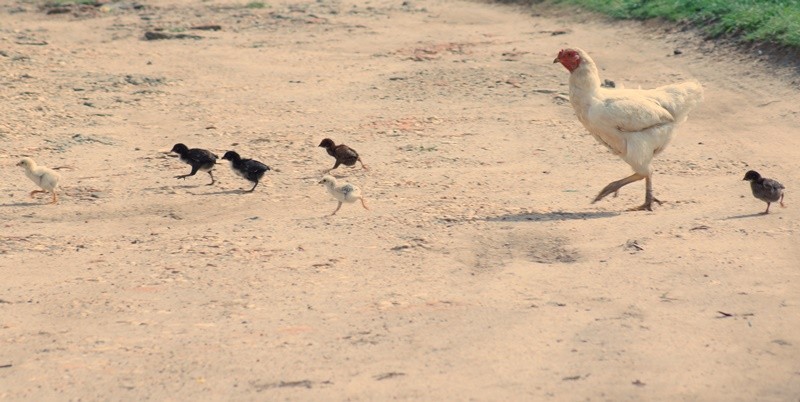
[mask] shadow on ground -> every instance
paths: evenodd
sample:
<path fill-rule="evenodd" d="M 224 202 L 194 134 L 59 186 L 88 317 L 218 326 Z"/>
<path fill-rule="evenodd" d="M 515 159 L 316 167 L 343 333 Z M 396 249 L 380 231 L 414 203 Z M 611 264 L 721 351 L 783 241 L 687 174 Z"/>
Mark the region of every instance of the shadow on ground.
<path fill-rule="evenodd" d="M 723 220 L 741 219 L 746 218 L 758 217 L 768 215 L 763 212 L 760 212 L 756 213 L 746 214 L 742 215 L 730 216 L 726 218 L 723 218 Z"/>
<path fill-rule="evenodd" d="M 236 194 L 250 194 L 251 192 L 241 189 L 233 189 L 229 190 L 224 190 L 211 192 L 199 193 L 194 193 L 192 194 L 199 195 L 215 195 Z"/>
<path fill-rule="evenodd" d="M 579 220 L 597 219 L 614 217 L 621 214 L 618 212 L 567 212 L 559 211 L 544 213 L 530 212 L 502 215 L 484 218 L 486 221 L 495 222 L 512 222 L 535 221 L 556 221 Z"/>
<path fill-rule="evenodd" d="M 17 203 L 0 204 L 0 207 L 20 207 L 27 206 L 42 205 L 46 205 L 40 202 L 39 203 L 35 202 L 15 202 Z"/>

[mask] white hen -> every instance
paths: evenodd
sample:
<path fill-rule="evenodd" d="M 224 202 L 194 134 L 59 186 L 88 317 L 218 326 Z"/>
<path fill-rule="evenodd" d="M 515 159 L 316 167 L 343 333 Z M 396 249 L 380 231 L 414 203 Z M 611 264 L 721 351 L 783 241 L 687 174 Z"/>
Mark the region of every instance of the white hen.
<path fill-rule="evenodd" d="M 369 210 L 359 188 L 351 184 L 347 183 L 338 184 L 336 179 L 332 176 L 326 174 L 319 183 L 325 185 L 329 193 L 338 201 L 338 205 L 335 211 L 330 215 L 335 215 L 341 207 L 344 202 L 353 203 L 357 200 L 361 201 L 362 205 L 365 209 Z"/>
<path fill-rule="evenodd" d="M 625 178 L 610 183 L 598 194 L 593 203 L 635 181 L 646 179 L 646 194 L 644 204 L 631 210 L 652 210 L 652 202 L 662 202 L 653 197 L 651 162 L 654 156 L 662 152 L 671 140 L 678 125 L 686 120 L 690 111 L 702 100 L 703 88 L 698 82 L 693 81 L 663 86 L 653 89 L 624 89 L 602 88 L 597 66 L 585 51 L 576 48 L 561 50 L 554 62 L 563 64 L 570 72 L 569 89 L 570 101 L 579 120 L 596 139 L 629 164 L 636 173 Z"/>
<path fill-rule="evenodd" d="M 37 193 L 41 193 L 52 192 L 52 203 L 57 203 L 57 198 L 56 189 L 61 176 L 56 172 L 46 167 L 38 166 L 34 160 L 26 157 L 20 160 L 17 164 L 17 166 L 22 166 L 25 170 L 26 176 L 39 186 L 43 190 L 35 190 L 30 193 L 31 198 Z"/>

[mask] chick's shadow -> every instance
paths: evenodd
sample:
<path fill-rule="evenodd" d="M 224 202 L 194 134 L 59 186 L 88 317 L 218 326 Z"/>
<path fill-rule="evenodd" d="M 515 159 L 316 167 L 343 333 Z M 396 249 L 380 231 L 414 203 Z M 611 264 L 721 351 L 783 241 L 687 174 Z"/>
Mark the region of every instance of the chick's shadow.
<path fill-rule="evenodd" d="M 729 220 L 740 219 L 758 217 L 766 216 L 767 214 L 763 212 L 759 212 L 755 213 L 747 214 L 731 216 L 721 219 L 724 220 Z"/>

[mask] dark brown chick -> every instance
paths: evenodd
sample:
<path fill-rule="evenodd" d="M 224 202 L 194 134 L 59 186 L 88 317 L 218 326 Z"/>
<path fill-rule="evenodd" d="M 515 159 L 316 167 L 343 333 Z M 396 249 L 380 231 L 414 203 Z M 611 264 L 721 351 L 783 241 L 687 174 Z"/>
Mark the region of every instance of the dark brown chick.
<path fill-rule="evenodd" d="M 363 169 L 369 169 L 363 162 L 355 150 L 343 144 L 337 145 L 329 138 L 324 138 L 318 146 L 325 148 L 328 154 L 334 157 L 336 161 L 333 167 L 325 171 L 327 173 L 343 164 L 346 166 L 354 166 L 358 162 L 360 163 Z"/>
<path fill-rule="evenodd" d="M 750 182 L 753 195 L 758 199 L 767 203 L 767 207 L 764 213 L 768 215 L 770 204 L 774 202 L 780 202 L 781 207 L 785 207 L 783 200 L 785 187 L 780 183 L 772 179 L 764 178 L 756 171 L 751 170 L 746 173 L 743 180 Z"/>

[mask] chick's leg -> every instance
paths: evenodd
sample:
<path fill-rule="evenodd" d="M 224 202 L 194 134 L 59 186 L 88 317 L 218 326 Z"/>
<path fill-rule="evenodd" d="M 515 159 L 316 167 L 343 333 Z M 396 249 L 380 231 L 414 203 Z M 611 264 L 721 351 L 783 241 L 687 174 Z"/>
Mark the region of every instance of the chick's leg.
<path fill-rule="evenodd" d="M 619 180 L 610 183 L 604 188 L 601 191 L 591 203 L 595 203 L 608 195 L 616 192 L 622 187 L 633 182 L 646 178 L 647 177 L 636 173 L 635 174 Z"/>
<path fill-rule="evenodd" d="M 213 185 L 215 183 L 215 179 L 214 178 L 211 170 L 209 170 L 208 173 L 210 175 L 211 179 L 211 183 L 207 184 L 208 185 Z"/>
<path fill-rule="evenodd" d="M 357 159 L 360 164 L 361 164 L 362 168 L 362 169 L 367 170 L 369 170 L 368 166 L 364 164 L 362 160 L 361 161 L 360 157 Z"/>
<path fill-rule="evenodd" d="M 365 200 L 362 196 L 360 199 L 360 200 L 362 204 L 362 205 L 365 209 L 369 210 L 369 207 L 366 205 Z"/>
<path fill-rule="evenodd" d="M 786 207 L 783 202 L 784 195 L 782 194 L 781 193 L 780 204 L 782 208 L 785 208 Z"/>
<path fill-rule="evenodd" d="M 332 168 L 328 169 L 322 172 L 324 173 L 328 173 L 333 170 L 339 167 L 341 163 L 341 162 L 337 160 Z"/>
<path fill-rule="evenodd" d="M 187 177 L 195 175 L 199 169 L 199 167 L 192 167 L 192 169 L 190 173 L 185 175 L 178 175 L 174 177 L 180 179 L 184 179 Z"/>
<path fill-rule="evenodd" d="M 333 212 L 331 215 L 332 216 L 336 214 L 341 207 L 342 206 L 342 202 L 338 202 L 338 206 L 337 207 Z"/>
<path fill-rule="evenodd" d="M 247 192 L 250 193 L 248 192 L 253 192 L 258 184 L 258 182 L 255 182 L 254 186 L 249 190 L 245 191 Z"/>
<path fill-rule="evenodd" d="M 655 200 L 660 206 L 663 202 L 655 198 L 652 193 L 652 176 L 646 176 L 646 192 L 645 203 L 638 207 L 632 208 L 628 211 L 644 211 L 642 210 L 652 211 L 652 204 Z"/>
<path fill-rule="evenodd" d="M 55 189 L 52 193 L 52 199 L 51 204 L 56 204 L 58 199 Z"/>
<path fill-rule="evenodd" d="M 34 194 L 41 193 L 46 193 L 46 191 L 42 190 L 34 190 L 30 192 L 30 197 L 34 197 Z"/>
<path fill-rule="evenodd" d="M 767 202 L 767 207 L 765 211 L 764 213 L 763 211 L 763 214 L 767 214 L 769 213 L 769 209 L 771 204 L 770 202 Z"/>

